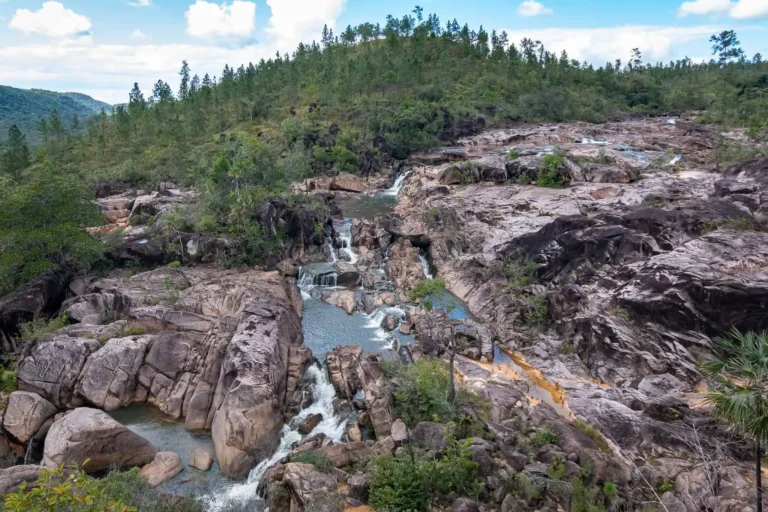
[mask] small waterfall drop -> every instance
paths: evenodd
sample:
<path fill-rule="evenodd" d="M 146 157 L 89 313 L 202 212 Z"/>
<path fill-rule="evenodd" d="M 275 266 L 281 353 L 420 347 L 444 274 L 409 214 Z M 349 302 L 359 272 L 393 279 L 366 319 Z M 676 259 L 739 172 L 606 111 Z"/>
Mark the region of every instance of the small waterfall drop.
<path fill-rule="evenodd" d="M 388 189 L 382 193 L 383 195 L 397 197 L 402 189 L 405 179 L 410 175 L 410 171 L 404 172 L 399 174 L 396 179 L 392 187 Z"/>
<path fill-rule="evenodd" d="M 35 439 L 31 439 L 28 443 L 25 453 L 24 460 L 24 465 L 30 464 L 29 463 L 32 452 L 32 447 L 34 440 Z"/>
<path fill-rule="evenodd" d="M 338 232 L 340 240 L 343 242 L 343 246 L 341 250 L 347 255 L 350 263 L 354 264 L 358 261 L 359 257 L 352 249 L 351 220 L 347 219 L 344 219 L 344 223 L 339 228 Z"/>
<path fill-rule="evenodd" d="M 434 277 L 430 270 L 429 262 L 428 261 L 424 255 L 420 253 L 419 256 L 419 261 L 423 269 L 425 276 L 428 280 L 430 280 L 434 279 Z"/>
<path fill-rule="evenodd" d="M 261 479 L 267 470 L 289 454 L 292 450 L 302 439 L 322 433 L 329 437 L 334 443 L 340 442 L 345 432 L 348 420 L 340 417 L 334 411 L 335 390 L 328 377 L 327 370 L 319 365 L 312 365 L 306 370 L 305 378 L 312 380 L 312 405 L 302 410 L 289 424 L 285 424 L 281 432 L 279 444 L 273 455 L 269 458 L 264 460 L 251 470 L 247 482 L 233 486 L 220 496 L 212 496 L 207 504 L 210 511 L 219 511 L 233 504 L 244 504 L 250 500 L 257 499 L 257 490 Z M 321 414 L 324 418 L 307 436 L 302 436 L 296 429 L 306 418 L 314 414 Z"/>

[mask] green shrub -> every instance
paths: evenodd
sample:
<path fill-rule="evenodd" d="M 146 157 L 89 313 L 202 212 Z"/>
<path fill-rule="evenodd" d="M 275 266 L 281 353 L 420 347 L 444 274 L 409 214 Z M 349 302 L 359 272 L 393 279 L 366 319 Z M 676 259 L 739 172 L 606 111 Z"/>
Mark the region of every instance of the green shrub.
<path fill-rule="evenodd" d="M 369 496 L 369 504 L 376 512 L 394 512 L 405 511 L 426 512 L 430 498 L 425 488 L 420 474 L 414 462 L 407 456 L 387 456 L 375 457 L 371 462 L 372 467 Z"/>
<path fill-rule="evenodd" d="M 181 262 L 177 261 L 174 261 L 168 264 L 168 268 L 173 269 L 178 269 L 182 266 Z"/>
<path fill-rule="evenodd" d="M 412 301 L 419 301 L 431 296 L 442 295 L 446 290 L 446 286 L 443 279 L 427 279 L 419 282 L 409 293 L 409 299 Z"/>
<path fill-rule="evenodd" d="M 203 512 L 203 506 L 198 502 L 191 500 L 176 502 L 160 491 L 151 487 L 146 479 L 135 469 L 125 472 L 112 471 L 104 479 L 94 479 L 87 476 L 83 471 L 65 470 L 61 467 L 54 470 L 44 469 L 36 482 L 37 487 L 28 491 L 26 483 L 16 492 L 5 496 L 4 510 L 8 512 L 126 512 L 130 511 L 145 512 Z"/>
<path fill-rule="evenodd" d="M 536 184 L 541 187 L 560 187 L 565 183 L 561 173 L 564 163 L 564 156 L 560 154 L 552 154 L 542 157 L 539 167 Z"/>
<path fill-rule="evenodd" d="M 0 388 L 7 393 L 11 393 L 17 390 L 17 372 L 0 368 Z"/>
<path fill-rule="evenodd" d="M 445 422 L 451 421 L 455 417 L 456 411 L 456 406 L 448 401 L 450 382 L 448 371 L 440 360 L 419 360 L 412 365 L 405 367 L 400 374 L 400 386 L 395 392 L 395 406 L 397 415 L 409 426 L 414 426 L 421 421 L 431 421 L 436 417 L 438 421 Z"/>
<path fill-rule="evenodd" d="M 662 481 L 659 485 L 657 489 L 659 494 L 663 494 L 670 491 L 674 490 L 675 486 L 675 480 L 665 476 Z"/>
<path fill-rule="evenodd" d="M 531 442 L 534 447 L 539 448 L 546 445 L 556 445 L 559 441 L 559 436 L 554 432 L 548 428 L 540 428 L 542 429 L 537 429 L 532 437 Z"/>
<path fill-rule="evenodd" d="M 418 463 L 418 469 L 427 490 L 431 493 L 438 492 L 444 494 L 455 492 L 461 496 L 467 496 L 477 499 L 482 489 L 482 485 L 479 480 L 478 465 L 472 458 L 472 454 L 469 448 L 471 444 L 471 440 L 459 441 L 450 438 L 447 448 L 440 459 L 425 460 Z"/>
<path fill-rule="evenodd" d="M 615 483 L 609 481 L 604 483 L 603 488 L 603 492 L 604 496 L 610 500 L 615 499 L 617 495 L 617 491 Z"/>
<path fill-rule="evenodd" d="M 310 464 L 320 471 L 325 472 L 331 472 L 333 469 L 333 465 L 330 459 L 325 455 L 315 451 L 306 451 L 297 454 L 291 457 L 291 462 Z"/>
<path fill-rule="evenodd" d="M 519 287 L 525 287 L 535 282 L 535 276 L 538 266 L 535 262 L 518 259 L 515 259 L 506 264 L 504 268 L 505 274 L 512 284 Z"/>
<path fill-rule="evenodd" d="M 130 327 L 125 329 L 123 332 L 124 336 L 140 336 L 146 334 L 147 330 L 145 328 L 137 326 L 133 326 L 135 327 Z"/>
<path fill-rule="evenodd" d="M 588 487 L 580 480 L 575 480 L 571 496 L 571 512 L 606 512 L 605 500 L 600 488 L 596 487 Z"/>
<path fill-rule="evenodd" d="M 519 158 L 520 158 L 520 151 L 515 149 L 510 149 L 508 152 L 508 160 L 511 161 L 515 160 Z"/>
<path fill-rule="evenodd" d="M 55 333 L 69 325 L 70 321 L 66 315 L 53 318 L 47 320 L 43 318 L 37 318 L 29 322 L 24 323 L 19 326 L 19 339 L 23 344 L 40 339 L 44 336 Z"/>
<path fill-rule="evenodd" d="M 550 464 L 549 468 L 548 473 L 551 479 L 556 480 L 562 480 L 565 476 L 566 468 L 565 461 L 559 457 L 555 457 Z"/>
<path fill-rule="evenodd" d="M 533 325 L 547 325 L 550 320 L 548 300 L 545 295 L 537 295 L 528 299 L 530 309 L 526 312 L 524 316 L 526 323 Z"/>

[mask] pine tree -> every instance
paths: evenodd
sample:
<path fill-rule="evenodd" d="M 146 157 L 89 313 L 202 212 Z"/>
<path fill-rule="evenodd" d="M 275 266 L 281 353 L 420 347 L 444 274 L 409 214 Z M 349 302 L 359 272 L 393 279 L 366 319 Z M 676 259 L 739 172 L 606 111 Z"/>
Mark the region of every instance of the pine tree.
<path fill-rule="evenodd" d="M 14 177 L 18 177 L 23 170 L 29 165 L 29 159 L 30 153 L 26 141 L 26 137 L 19 129 L 16 125 L 12 125 L 8 133 L 8 139 L 6 143 L 6 148 L 0 155 L 0 167 L 1 171 Z"/>
<path fill-rule="evenodd" d="M 179 75 L 181 77 L 179 90 L 178 97 L 180 101 L 185 101 L 189 100 L 190 92 L 190 69 L 188 64 L 186 60 L 182 61 L 182 66 Z"/>

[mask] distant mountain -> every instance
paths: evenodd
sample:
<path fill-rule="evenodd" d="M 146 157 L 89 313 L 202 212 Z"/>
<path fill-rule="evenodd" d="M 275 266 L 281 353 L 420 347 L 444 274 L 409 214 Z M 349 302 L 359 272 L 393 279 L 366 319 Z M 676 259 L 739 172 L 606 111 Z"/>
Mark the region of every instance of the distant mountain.
<path fill-rule="evenodd" d="M 68 129 L 73 116 L 77 115 L 81 122 L 104 108 L 108 113 L 113 109 L 111 105 L 101 102 L 81 93 L 62 93 L 37 89 L 25 90 L 0 85 L 0 141 L 5 140 L 9 127 L 16 124 L 27 137 L 28 142 L 33 145 L 41 141 L 41 137 L 35 129 L 36 122 L 42 117 L 48 117 L 57 108 Z"/>

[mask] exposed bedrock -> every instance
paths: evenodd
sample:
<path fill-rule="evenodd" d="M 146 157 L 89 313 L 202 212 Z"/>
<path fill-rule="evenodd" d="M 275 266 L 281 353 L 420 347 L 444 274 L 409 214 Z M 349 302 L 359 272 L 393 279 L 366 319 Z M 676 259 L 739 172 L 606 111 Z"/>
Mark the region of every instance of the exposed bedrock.
<path fill-rule="evenodd" d="M 128 278 L 105 278 L 88 282 L 78 295 L 68 300 L 63 309 L 80 322 L 39 340 L 27 348 L 18 368 L 19 390 L 35 394 L 59 409 L 87 405 L 110 411 L 137 402 L 151 402 L 170 417 L 184 420 L 188 429 L 211 429 L 219 466 L 226 475 L 243 476 L 271 449 L 284 422 L 300 409 L 302 377 L 311 360 L 311 353 L 302 344 L 302 301 L 294 281 L 284 279 L 277 273 L 254 271 L 239 272 L 200 267 L 178 270 L 163 268 Z"/>

